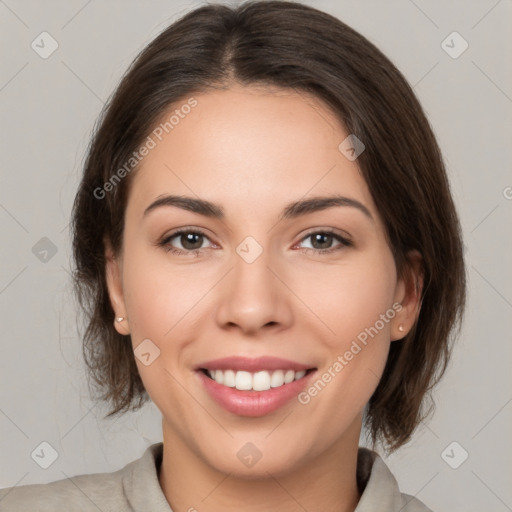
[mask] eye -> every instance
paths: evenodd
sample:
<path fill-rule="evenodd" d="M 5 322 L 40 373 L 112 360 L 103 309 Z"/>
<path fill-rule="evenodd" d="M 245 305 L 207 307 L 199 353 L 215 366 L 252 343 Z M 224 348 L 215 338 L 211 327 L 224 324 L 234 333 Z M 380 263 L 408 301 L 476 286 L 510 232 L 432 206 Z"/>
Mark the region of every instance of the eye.
<path fill-rule="evenodd" d="M 353 246 L 352 242 L 346 238 L 338 234 L 331 230 L 323 230 L 309 233 L 306 237 L 303 238 L 301 242 L 311 239 L 310 247 L 303 248 L 303 252 L 308 252 L 313 251 L 317 253 L 324 254 L 329 253 L 343 249 L 344 247 Z M 333 246 L 333 242 L 338 242 L 338 244 Z"/>
<path fill-rule="evenodd" d="M 196 229 L 182 228 L 174 232 L 162 239 L 158 244 L 158 245 L 163 247 L 167 252 L 178 254 L 194 254 L 198 255 L 202 249 L 207 248 L 203 244 L 205 240 L 209 240 L 204 232 Z M 178 244 L 178 247 L 173 246 Z M 177 240 L 174 243 L 173 240 Z"/>
<path fill-rule="evenodd" d="M 199 255 L 201 251 L 209 247 L 203 244 L 209 239 L 204 232 L 195 228 L 182 228 L 164 237 L 157 245 L 163 247 L 168 252 L 180 255 Z M 311 238 L 310 247 L 303 247 L 301 251 L 306 253 L 312 251 L 315 253 L 325 254 L 334 252 L 353 245 L 349 239 L 338 234 L 331 230 L 312 231 L 301 240 L 301 243 Z"/>

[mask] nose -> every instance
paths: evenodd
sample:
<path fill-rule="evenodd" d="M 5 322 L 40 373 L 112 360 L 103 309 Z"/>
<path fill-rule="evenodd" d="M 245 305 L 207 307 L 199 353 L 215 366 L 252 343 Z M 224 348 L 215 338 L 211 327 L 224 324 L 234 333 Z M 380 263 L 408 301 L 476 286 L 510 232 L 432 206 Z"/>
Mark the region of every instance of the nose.
<path fill-rule="evenodd" d="M 291 294 L 289 290 L 283 283 L 283 275 L 277 262 L 273 262 L 268 251 L 264 251 L 253 261 L 249 263 L 235 252 L 233 259 L 233 266 L 231 270 L 219 284 L 219 303 L 216 313 L 216 320 L 219 326 L 224 329 L 238 329 L 246 334 L 255 335 L 262 329 L 266 331 L 272 330 L 279 331 L 290 326 L 292 322 L 292 313 Z"/>

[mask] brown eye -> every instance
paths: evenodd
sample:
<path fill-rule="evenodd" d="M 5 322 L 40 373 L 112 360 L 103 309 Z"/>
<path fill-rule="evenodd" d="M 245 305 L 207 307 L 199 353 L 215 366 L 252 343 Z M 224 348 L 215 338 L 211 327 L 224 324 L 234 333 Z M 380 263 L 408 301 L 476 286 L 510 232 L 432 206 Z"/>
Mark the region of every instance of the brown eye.
<path fill-rule="evenodd" d="M 324 250 L 330 248 L 334 238 L 331 234 L 323 233 L 318 233 L 311 235 L 312 244 L 313 248 Z"/>
<path fill-rule="evenodd" d="M 203 232 L 187 229 L 183 229 L 175 232 L 164 238 L 158 245 L 164 247 L 166 251 L 178 254 L 197 254 L 202 250 L 208 247 L 203 247 L 204 242 L 209 239 Z"/>
<path fill-rule="evenodd" d="M 187 250 L 193 250 L 201 248 L 203 241 L 203 235 L 198 233 L 194 233 L 190 232 L 191 233 L 182 234 L 178 235 L 180 243 L 181 243 L 183 248 Z"/>
<path fill-rule="evenodd" d="M 305 247 L 302 249 L 306 252 L 313 251 L 321 254 L 324 253 L 328 253 L 343 249 L 345 247 L 353 245 L 351 241 L 332 231 L 317 231 L 309 234 L 302 239 L 301 243 L 309 239 L 311 240 L 310 247 Z"/>

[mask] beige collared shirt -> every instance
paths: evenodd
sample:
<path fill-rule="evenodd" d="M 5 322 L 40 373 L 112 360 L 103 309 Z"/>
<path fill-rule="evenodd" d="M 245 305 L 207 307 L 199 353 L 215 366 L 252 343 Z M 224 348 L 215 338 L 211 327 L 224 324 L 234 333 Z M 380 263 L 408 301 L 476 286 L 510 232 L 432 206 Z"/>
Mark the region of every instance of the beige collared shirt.
<path fill-rule="evenodd" d="M 36 484 L 0 489 L 0 512 L 7 512 L 143 512 L 172 512 L 160 486 L 158 478 L 158 471 L 162 460 L 163 442 L 150 445 L 140 458 L 131 462 L 116 472 L 81 475 L 45 484 Z M 395 478 L 378 454 L 364 448 L 359 448 L 357 471 L 358 486 L 365 489 L 354 512 L 433 512 L 415 498 L 400 492 Z"/>

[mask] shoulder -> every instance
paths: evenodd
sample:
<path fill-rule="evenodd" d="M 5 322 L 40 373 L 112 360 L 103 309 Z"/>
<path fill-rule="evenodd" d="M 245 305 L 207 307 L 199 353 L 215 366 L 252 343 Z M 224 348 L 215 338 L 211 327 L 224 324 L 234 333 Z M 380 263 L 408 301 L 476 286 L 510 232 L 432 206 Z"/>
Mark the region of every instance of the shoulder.
<path fill-rule="evenodd" d="M 117 471 L 109 473 L 98 473 L 74 476 L 45 484 L 32 484 L 0 489 L 0 511 L 5 512 L 53 512 L 57 510 L 65 510 L 70 512 L 109 511 L 121 512 L 133 510 L 131 499 L 140 477 L 152 480 L 153 484 L 158 483 L 156 469 L 154 465 L 154 456 L 158 451 L 160 442 L 148 448 L 141 458 L 133 461 Z"/>
<path fill-rule="evenodd" d="M 401 493 L 401 506 L 400 510 L 403 512 L 434 512 L 429 508 L 422 502 L 416 498 L 405 493 Z"/>
<path fill-rule="evenodd" d="M 58 506 L 65 506 L 70 512 L 75 510 L 88 511 L 108 510 L 114 506 L 119 510 L 126 510 L 118 506 L 125 505 L 123 501 L 122 480 L 118 471 L 114 473 L 99 473 L 87 475 L 80 475 L 44 484 L 34 484 L 12 487 L 0 490 L 0 511 L 5 512 L 11 512 L 23 510 L 43 512 L 56 510 Z"/>
<path fill-rule="evenodd" d="M 383 512 L 434 512 L 418 499 L 405 493 L 401 493 L 397 482 L 390 470 L 378 454 L 365 448 L 359 448 L 358 456 L 357 473 L 358 484 L 362 492 L 361 497 L 355 512 L 370 512 L 376 510 Z"/>

